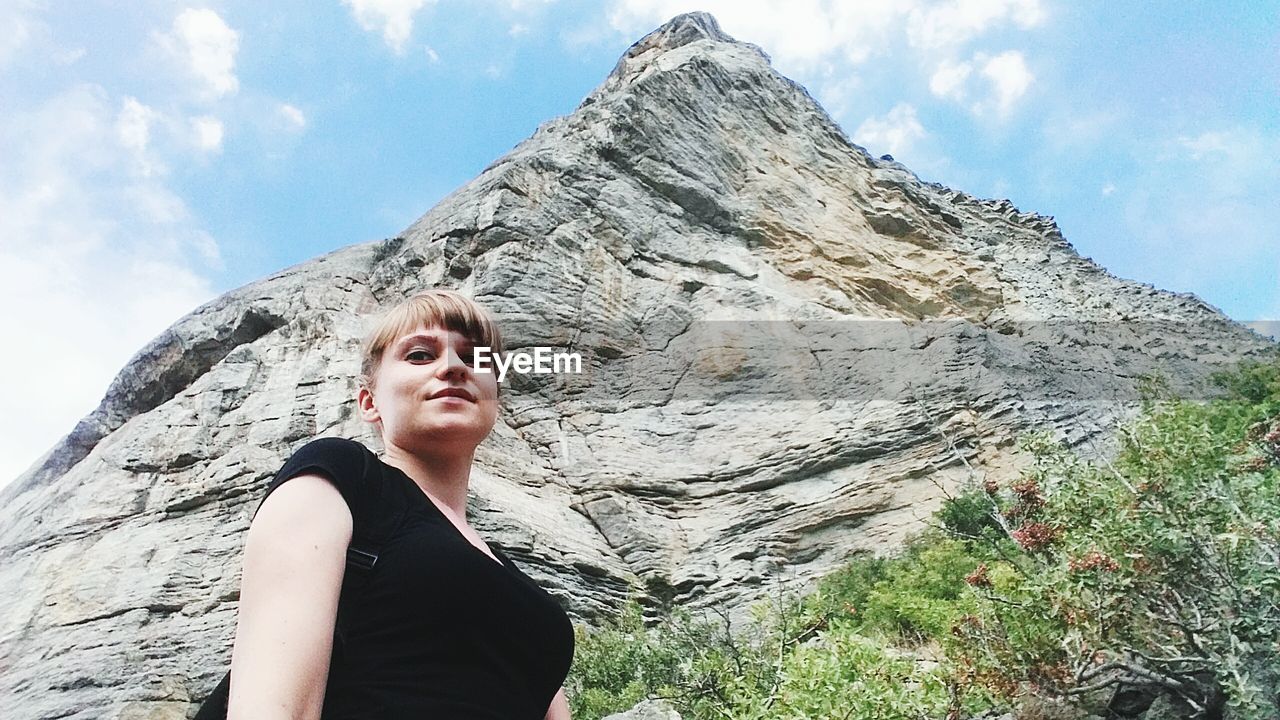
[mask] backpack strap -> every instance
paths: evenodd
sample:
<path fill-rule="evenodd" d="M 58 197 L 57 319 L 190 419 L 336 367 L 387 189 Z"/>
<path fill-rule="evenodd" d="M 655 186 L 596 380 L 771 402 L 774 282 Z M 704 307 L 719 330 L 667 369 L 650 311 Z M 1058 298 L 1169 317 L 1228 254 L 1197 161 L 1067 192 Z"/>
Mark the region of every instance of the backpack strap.
<path fill-rule="evenodd" d="M 362 483 L 364 492 L 360 502 L 352 508 L 353 520 L 352 538 L 346 554 L 346 565 L 335 625 L 334 660 L 338 659 L 344 649 L 354 603 L 363 595 L 364 590 L 377 568 L 379 557 L 392 534 L 400 527 L 408 508 L 403 488 L 385 473 L 376 455 L 365 447 L 363 455 Z"/>
<path fill-rule="evenodd" d="M 363 448 L 363 495 L 356 508 L 352 508 L 353 528 L 352 539 L 347 552 L 348 567 L 364 571 L 371 570 L 375 567 L 383 546 L 400 525 L 407 510 L 403 489 L 384 473 L 379 458 L 366 448 Z"/>

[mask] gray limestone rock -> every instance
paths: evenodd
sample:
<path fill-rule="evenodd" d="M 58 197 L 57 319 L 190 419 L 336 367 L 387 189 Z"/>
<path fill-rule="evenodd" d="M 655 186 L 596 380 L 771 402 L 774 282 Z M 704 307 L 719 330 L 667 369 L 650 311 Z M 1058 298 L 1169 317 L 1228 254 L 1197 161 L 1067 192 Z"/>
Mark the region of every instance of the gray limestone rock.
<path fill-rule="evenodd" d="M 628 711 L 607 716 L 604 720 L 681 720 L 679 713 L 667 703 L 661 700 L 643 700 Z"/>
<path fill-rule="evenodd" d="M 508 379 L 499 425 L 477 453 L 470 521 L 562 601 L 575 620 L 592 622 L 636 592 L 650 603 L 741 608 L 777 583 L 799 590 L 858 551 L 892 553 L 958 484 L 975 475 L 1008 478 L 1017 473 L 1016 435 L 1043 426 L 1085 452 L 1106 452 L 1107 435 L 1135 408 L 1140 377 L 1159 370 L 1177 392 L 1204 394 L 1208 372 L 1275 347 L 1198 299 L 1114 277 L 1073 250 L 1051 219 L 923 181 L 892 159 L 877 160 L 852 143 L 802 87 L 776 73 L 760 48 L 730 39 L 705 13 L 679 16 L 630 47 L 604 82 L 569 115 L 551 120 L 393 239 L 344 248 L 228 293 L 187 315 L 140 351 L 119 374 L 101 404 L 3 494 L 0 531 L 0 716 L 7 718 L 185 718 L 228 667 L 245 530 L 267 480 L 297 446 L 320 434 L 350 437 L 380 451 L 380 441 L 353 411 L 359 342 L 372 317 L 421 287 L 460 287 L 495 310 L 513 349 L 547 346 L 582 353 L 582 375 L 523 375 Z"/>

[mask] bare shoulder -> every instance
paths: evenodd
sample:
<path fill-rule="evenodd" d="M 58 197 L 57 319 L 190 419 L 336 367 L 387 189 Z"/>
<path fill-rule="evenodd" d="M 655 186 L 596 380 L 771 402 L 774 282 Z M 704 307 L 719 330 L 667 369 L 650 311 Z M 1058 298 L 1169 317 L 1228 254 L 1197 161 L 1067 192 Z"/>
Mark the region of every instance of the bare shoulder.
<path fill-rule="evenodd" d="M 336 486 L 326 476 L 316 473 L 305 473 L 289 479 L 266 498 L 252 521 L 246 543 L 252 545 L 264 536 L 276 537 L 286 535 L 298 540 L 305 539 L 325 545 L 345 546 L 350 542 L 353 520 L 349 507 Z"/>
<path fill-rule="evenodd" d="M 345 567 L 345 552 L 352 533 L 352 516 L 338 488 L 324 475 L 303 473 L 287 480 L 263 501 L 246 536 L 236 636 L 233 647 L 229 709 L 229 718 L 263 717 L 262 708 L 280 709 L 280 717 L 319 718 L 322 705 L 339 594 Z"/>

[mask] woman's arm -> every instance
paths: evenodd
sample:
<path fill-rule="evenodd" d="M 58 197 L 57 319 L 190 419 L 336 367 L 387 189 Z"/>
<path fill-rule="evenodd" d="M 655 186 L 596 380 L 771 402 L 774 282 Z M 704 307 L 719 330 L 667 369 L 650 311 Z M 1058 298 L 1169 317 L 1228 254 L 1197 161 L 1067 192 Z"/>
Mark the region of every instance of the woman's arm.
<path fill-rule="evenodd" d="M 352 533 L 352 516 L 344 499 L 331 481 L 318 474 L 302 474 L 283 483 L 264 501 L 253 520 L 246 538 L 236 634 L 232 655 L 228 720 L 320 718 L 329 666 L 337 606 L 345 565 L 345 555 Z"/>
<path fill-rule="evenodd" d="M 571 720 L 569 707 L 563 686 L 554 697 L 545 716 L 545 720 Z"/>

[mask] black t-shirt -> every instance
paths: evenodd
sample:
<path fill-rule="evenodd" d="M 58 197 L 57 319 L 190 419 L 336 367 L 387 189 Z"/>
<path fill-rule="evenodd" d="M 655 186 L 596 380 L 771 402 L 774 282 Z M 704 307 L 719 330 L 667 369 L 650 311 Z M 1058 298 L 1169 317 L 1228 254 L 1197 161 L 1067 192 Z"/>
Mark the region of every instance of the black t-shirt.
<path fill-rule="evenodd" d="M 378 719 L 383 720 L 541 720 L 568 673 L 574 650 L 573 626 L 557 601 L 514 565 L 496 546 L 490 546 L 501 565 L 471 543 L 405 473 L 383 461 L 359 442 L 340 438 L 319 438 L 296 450 L 269 485 L 268 494 L 292 477 L 315 471 L 333 481 L 358 519 L 365 508 L 404 507 L 404 518 L 386 541 L 364 587 L 350 599 L 345 591 L 339 609 L 344 619 L 345 639 L 330 668 L 322 720 Z"/>

